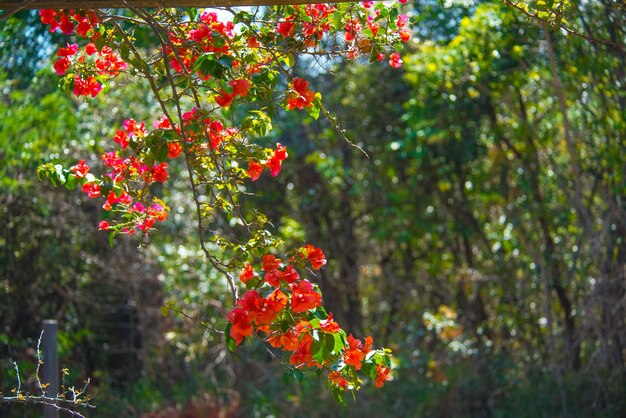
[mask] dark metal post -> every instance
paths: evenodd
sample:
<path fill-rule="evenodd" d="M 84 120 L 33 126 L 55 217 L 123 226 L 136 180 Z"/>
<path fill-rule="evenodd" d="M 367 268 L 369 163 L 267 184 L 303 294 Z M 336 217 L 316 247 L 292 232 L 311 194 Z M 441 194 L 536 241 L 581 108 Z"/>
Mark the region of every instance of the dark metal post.
<path fill-rule="evenodd" d="M 44 390 L 47 397 L 57 397 L 59 390 L 59 376 L 57 348 L 57 338 L 58 326 L 56 320 L 44 320 L 43 325 L 43 338 L 42 342 L 43 348 L 43 373 L 41 382 L 48 385 Z M 44 418 L 58 418 L 58 410 L 55 406 L 44 404 Z"/>

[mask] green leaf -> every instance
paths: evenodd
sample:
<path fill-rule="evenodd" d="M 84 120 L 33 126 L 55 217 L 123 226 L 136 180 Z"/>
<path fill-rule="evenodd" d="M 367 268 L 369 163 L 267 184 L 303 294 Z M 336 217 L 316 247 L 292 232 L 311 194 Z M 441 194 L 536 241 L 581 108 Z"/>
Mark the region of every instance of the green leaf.
<path fill-rule="evenodd" d="M 165 317 L 167 317 L 170 311 L 170 309 L 176 304 L 172 301 L 168 301 L 165 305 L 161 306 L 160 309 L 161 314 Z"/>
<path fill-rule="evenodd" d="M 315 97 L 310 108 L 307 108 L 307 110 L 308 114 L 316 120 L 319 118 L 320 112 L 322 106 L 322 102 L 321 101 L 322 97 L 320 93 L 316 91 L 315 96 Z"/>
<path fill-rule="evenodd" d="M 320 328 L 320 320 L 319 318 L 315 318 L 309 321 L 309 322 L 312 327 L 313 328 L 317 329 Z"/>
<path fill-rule="evenodd" d="M 312 358 L 319 363 L 324 363 L 324 345 L 323 341 L 319 340 L 314 340 L 312 344 L 311 345 L 311 350 Z"/>
<path fill-rule="evenodd" d="M 231 337 L 230 332 L 232 325 L 230 322 L 225 329 L 224 334 L 226 339 L 226 343 L 229 350 L 229 351 L 234 352 L 236 348 L 237 345 L 235 340 Z"/>
<path fill-rule="evenodd" d="M 99 51 L 106 45 L 106 41 L 105 37 L 101 36 L 102 37 L 98 37 L 95 41 L 94 39 L 94 43 L 96 47 Z"/>
<path fill-rule="evenodd" d="M 326 356 L 326 357 L 330 356 L 334 354 L 338 354 L 338 350 L 335 350 L 336 344 L 336 340 L 333 334 L 325 334 L 324 339 L 324 350 L 327 355 Z"/>
<path fill-rule="evenodd" d="M 292 377 L 292 374 L 290 370 L 285 372 L 284 372 L 282 376 L 283 383 L 286 385 L 289 385 L 291 381 Z"/>
<path fill-rule="evenodd" d="M 345 405 L 345 401 L 343 397 L 343 389 L 337 386 L 332 386 L 331 388 L 331 392 L 333 395 L 336 401 L 341 405 Z"/>
<path fill-rule="evenodd" d="M 246 22 L 250 21 L 251 17 L 250 13 L 243 11 L 239 11 L 234 15 L 233 20 L 233 24 L 236 24 L 240 22 Z"/>
<path fill-rule="evenodd" d="M 218 79 L 222 78 L 225 73 L 225 67 L 217 61 L 214 55 L 210 54 L 201 55 L 196 61 L 195 66 L 197 70 L 204 74 L 209 74 L 214 77 Z"/>
<path fill-rule="evenodd" d="M 157 148 L 155 155 L 157 163 L 158 162 L 163 162 L 167 161 L 168 157 L 169 150 L 167 145 L 168 144 L 164 143 Z"/>
<path fill-rule="evenodd" d="M 73 190 L 75 187 L 77 183 L 77 178 L 75 175 L 71 174 L 67 176 L 67 180 L 64 185 L 65 185 L 66 189 L 71 190 Z"/>
<path fill-rule="evenodd" d="M 370 63 L 375 62 L 377 61 L 380 50 L 378 47 L 374 46 L 371 51 L 370 58 L 369 56 L 369 61 Z"/>
<path fill-rule="evenodd" d="M 340 354 L 343 350 L 345 348 L 346 344 L 340 333 L 334 333 L 336 334 L 332 334 L 334 342 L 334 345 L 332 351 L 335 353 Z"/>
<path fill-rule="evenodd" d="M 317 120 L 319 117 L 320 113 L 320 109 L 317 105 L 313 104 L 311 107 L 307 108 L 307 112 L 313 119 Z"/>
<path fill-rule="evenodd" d="M 186 11 L 191 21 L 195 21 L 197 16 L 198 9 L 194 8 L 188 8 Z"/>
<path fill-rule="evenodd" d="M 289 385 L 290 384 L 292 380 L 294 380 L 301 383 L 304 377 L 304 373 L 300 370 L 296 368 L 293 368 L 283 373 L 283 381 L 285 385 Z"/>
<path fill-rule="evenodd" d="M 232 68 L 233 60 L 233 58 L 229 56 L 221 56 L 217 61 L 220 65 L 224 67 L 229 69 Z"/>

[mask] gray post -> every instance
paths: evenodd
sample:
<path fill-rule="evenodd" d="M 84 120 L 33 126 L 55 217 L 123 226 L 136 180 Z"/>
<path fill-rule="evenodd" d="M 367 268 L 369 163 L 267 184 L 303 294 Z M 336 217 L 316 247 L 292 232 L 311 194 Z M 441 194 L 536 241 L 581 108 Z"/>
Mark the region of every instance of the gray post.
<path fill-rule="evenodd" d="M 57 338 L 58 326 L 56 320 L 43 320 L 43 338 L 42 342 L 43 348 L 43 367 L 42 384 L 49 384 L 44 390 L 47 397 L 57 397 L 59 390 L 59 375 L 57 349 Z M 55 406 L 44 404 L 44 418 L 58 418 L 58 410 Z"/>

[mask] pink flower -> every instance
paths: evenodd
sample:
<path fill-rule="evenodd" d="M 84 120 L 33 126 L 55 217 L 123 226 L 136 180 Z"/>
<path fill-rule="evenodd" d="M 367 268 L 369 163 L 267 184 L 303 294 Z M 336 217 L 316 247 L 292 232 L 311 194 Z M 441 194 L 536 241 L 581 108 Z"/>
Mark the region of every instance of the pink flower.
<path fill-rule="evenodd" d="M 389 65 L 394 68 L 399 68 L 402 66 L 403 62 L 399 53 L 395 52 L 390 55 Z"/>

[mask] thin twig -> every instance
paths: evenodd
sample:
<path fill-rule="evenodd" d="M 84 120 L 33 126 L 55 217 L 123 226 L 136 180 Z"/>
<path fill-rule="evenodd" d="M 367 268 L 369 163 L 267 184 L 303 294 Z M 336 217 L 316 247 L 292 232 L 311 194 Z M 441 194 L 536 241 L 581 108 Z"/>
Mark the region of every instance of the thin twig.
<path fill-rule="evenodd" d="M 560 23 L 558 27 L 569 35 L 577 37 L 588 41 L 592 43 L 602 44 L 603 45 L 618 50 L 623 54 L 626 53 L 622 46 L 606 39 L 601 39 L 586 35 L 576 31 Z M 533 13 L 524 7 L 510 0 L 500 0 L 505 4 L 521 12 L 529 18 L 538 22 L 540 26 L 550 22 L 544 18 L 540 17 L 537 13 Z"/>

